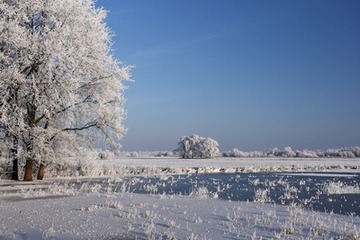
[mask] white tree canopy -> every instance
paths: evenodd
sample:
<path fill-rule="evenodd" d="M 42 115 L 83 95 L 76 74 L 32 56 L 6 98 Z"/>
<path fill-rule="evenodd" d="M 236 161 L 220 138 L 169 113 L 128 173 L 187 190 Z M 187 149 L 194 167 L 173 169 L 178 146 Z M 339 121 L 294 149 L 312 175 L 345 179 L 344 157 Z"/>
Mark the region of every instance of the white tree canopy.
<path fill-rule="evenodd" d="M 177 150 L 181 158 L 185 158 L 189 159 L 194 158 L 212 158 L 218 156 L 220 152 L 219 150 L 219 146 L 218 142 L 213 139 L 209 138 L 205 138 L 195 134 L 191 136 L 183 136 L 179 141 Z"/>
<path fill-rule="evenodd" d="M 117 143 L 125 132 L 123 121 L 125 116 L 123 92 L 125 88 L 124 81 L 129 80 L 130 67 L 124 66 L 113 57 L 111 49 L 111 32 L 104 22 L 106 11 L 95 7 L 93 0 L 2 0 L 0 5 L 0 125 L 4 142 L 8 139 L 4 136 L 11 136 L 19 140 L 18 146 L 27 157 L 36 158 L 37 154 L 54 151 L 54 144 L 64 138 L 68 141 L 81 133 L 81 137 L 87 141 L 96 134 L 101 133 L 112 143 Z"/>

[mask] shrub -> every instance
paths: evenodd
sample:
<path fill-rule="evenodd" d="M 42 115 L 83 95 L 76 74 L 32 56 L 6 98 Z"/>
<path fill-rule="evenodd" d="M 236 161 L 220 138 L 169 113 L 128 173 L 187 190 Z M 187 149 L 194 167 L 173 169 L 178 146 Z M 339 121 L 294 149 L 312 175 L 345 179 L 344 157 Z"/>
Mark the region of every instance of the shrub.
<path fill-rule="evenodd" d="M 195 135 L 189 136 L 185 136 L 181 138 L 178 144 L 178 148 L 177 151 L 180 157 L 189 159 L 196 158 L 212 158 L 219 155 L 220 151 L 219 150 L 219 146 L 218 142 L 210 138 L 205 138 L 194 134 Z"/>
<path fill-rule="evenodd" d="M 105 151 L 104 152 L 100 152 L 98 155 L 99 159 L 106 160 L 113 158 L 114 158 L 114 154 L 113 152 Z"/>
<path fill-rule="evenodd" d="M 249 157 L 250 154 L 246 152 L 241 151 L 237 148 L 235 148 L 225 154 L 224 155 L 224 156 L 229 157 Z"/>
<path fill-rule="evenodd" d="M 293 151 L 291 147 L 285 147 L 284 150 L 283 155 L 282 153 L 283 157 L 291 157 L 291 158 L 296 156 L 296 152 Z"/>

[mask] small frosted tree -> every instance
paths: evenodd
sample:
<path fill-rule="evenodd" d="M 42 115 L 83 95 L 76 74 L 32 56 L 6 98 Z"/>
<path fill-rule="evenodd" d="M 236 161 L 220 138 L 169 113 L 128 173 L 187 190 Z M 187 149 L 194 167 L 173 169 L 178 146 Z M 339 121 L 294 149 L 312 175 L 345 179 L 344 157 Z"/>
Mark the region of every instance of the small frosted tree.
<path fill-rule="evenodd" d="M 213 139 L 209 138 L 200 137 L 200 136 L 195 134 L 191 136 L 185 136 L 183 137 L 179 140 L 177 152 L 178 152 L 181 158 L 185 158 L 189 159 L 194 158 L 212 158 L 219 155 L 220 151 L 219 150 L 219 146 L 218 142 Z"/>
<path fill-rule="evenodd" d="M 93 0 L 2 0 L 0 4 L 0 116 L 1 140 L 5 149 L 11 149 L 13 159 L 26 159 L 26 167 L 24 180 L 32 180 L 32 170 L 34 160 L 40 164 L 45 160 L 54 159 L 56 154 L 62 151 L 65 143 L 69 146 L 82 141 L 87 144 L 93 140 L 95 135 L 102 134 L 109 144 L 117 144 L 119 139 L 123 136 L 125 129 L 122 123 L 125 113 L 123 106 L 125 101 L 122 94 L 125 88 L 122 81 L 129 79 L 129 68 L 121 66 L 120 62 L 113 58 L 111 50 L 111 33 L 104 21 L 106 13 L 103 9 L 96 8 Z"/>
<path fill-rule="evenodd" d="M 284 149 L 283 156 L 285 157 L 289 157 L 291 158 L 296 156 L 296 154 L 292 149 L 292 148 L 288 146 L 289 147 L 285 147 Z"/>

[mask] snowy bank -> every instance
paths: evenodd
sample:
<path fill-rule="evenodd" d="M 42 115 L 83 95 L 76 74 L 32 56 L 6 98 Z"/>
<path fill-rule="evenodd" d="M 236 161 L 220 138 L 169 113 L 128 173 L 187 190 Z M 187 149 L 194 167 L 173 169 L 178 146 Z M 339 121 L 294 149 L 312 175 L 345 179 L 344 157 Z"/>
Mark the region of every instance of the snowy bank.
<path fill-rule="evenodd" d="M 206 173 L 240 173 L 263 172 L 292 172 L 296 171 L 300 172 L 309 171 L 341 171 L 360 172 L 360 158 L 354 158 L 347 159 L 341 158 L 296 158 L 298 159 L 290 158 L 225 158 L 203 159 L 180 159 L 172 157 L 155 157 L 151 158 L 122 158 L 110 160 L 108 163 L 99 163 L 102 164 L 111 164 L 113 170 L 121 167 L 126 173 L 137 174 L 135 173 L 162 174 L 183 174 Z"/>
<path fill-rule="evenodd" d="M 0 239 L 260 239 L 260 236 L 264 239 L 359 239 L 360 235 L 360 219 L 355 217 L 309 211 L 293 206 L 277 206 L 269 204 L 238 202 L 230 202 L 205 198 L 198 198 L 183 196 L 151 195 L 126 193 L 120 194 L 110 194 L 82 193 L 77 195 L 55 198 L 40 197 L 32 198 L 0 198 Z"/>

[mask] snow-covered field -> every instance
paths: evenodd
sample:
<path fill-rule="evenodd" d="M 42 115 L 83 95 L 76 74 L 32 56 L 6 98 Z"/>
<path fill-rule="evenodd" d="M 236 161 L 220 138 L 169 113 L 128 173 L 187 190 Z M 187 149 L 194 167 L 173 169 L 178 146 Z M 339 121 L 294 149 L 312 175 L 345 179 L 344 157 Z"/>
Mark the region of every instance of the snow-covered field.
<path fill-rule="evenodd" d="M 0 239 L 160 239 L 260 239 L 261 236 L 265 239 L 305 239 L 358 239 L 360 235 L 360 222 L 358 218 L 307 211 L 294 206 L 276 206 L 267 204 L 238 202 L 229 202 L 211 199 L 204 199 L 182 196 L 171 196 L 135 194 L 128 193 L 122 194 L 107 194 L 83 193 L 72 196 L 55 198 L 38 197 L 3 199 L 1 200 Z"/>
<path fill-rule="evenodd" d="M 200 173 L 233 172 L 269 172 L 304 171 L 343 171 L 360 172 L 360 158 L 225 158 L 203 159 L 182 159 L 167 157 L 156 157 L 148 158 L 124 158 L 111 161 L 112 163 L 130 168 L 162 169 L 174 173 L 192 173 L 197 170 Z"/>
<path fill-rule="evenodd" d="M 135 194 L 124 182 L 125 175 L 139 174 L 134 179 L 141 183 L 140 177 L 150 177 L 159 173 L 159 179 L 171 181 L 174 173 L 183 174 L 255 172 L 295 172 L 312 171 L 306 177 L 319 175 L 328 176 L 334 172 L 343 172 L 342 177 L 351 177 L 353 173 L 359 174 L 360 159 L 255 159 L 227 158 L 204 160 L 197 159 L 189 160 L 182 160 L 174 158 L 131 158 L 98 161 L 92 165 L 104 170 L 101 175 L 113 175 L 107 176 L 96 176 L 72 178 L 68 177 L 58 178 L 49 178 L 41 182 L 37 181 L 29 183 L 0 180 L 0 239 L 348 239 L 360 239 L 360 217 L 312 211 L 293 204 L 283 206 L 267 202 L 261 191 L 254 202 L 225 201 L 208 192 L 206 186 L 200 186 L 187 196 L 174 194 L 158 193 L 149 189 L 150 194 Z M 359 194 L 359 186 L 347 186 L 337 182 L 329 182 L 324 190 L 331 194 Z M 118 172 L 117 168 L 122 169 L 124 175 L 114 175 L 110 173 Z"/>

